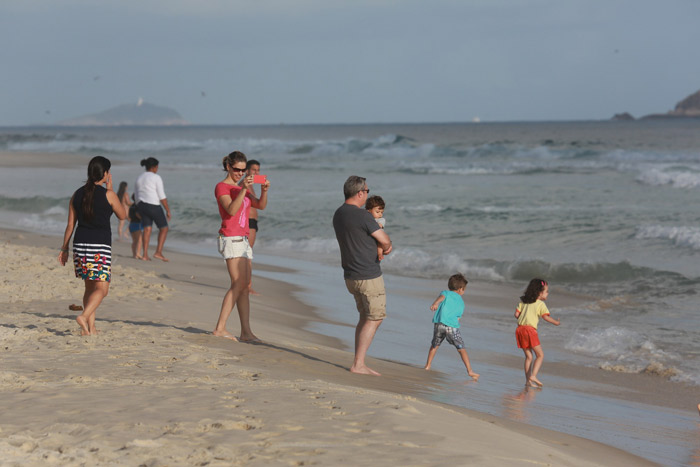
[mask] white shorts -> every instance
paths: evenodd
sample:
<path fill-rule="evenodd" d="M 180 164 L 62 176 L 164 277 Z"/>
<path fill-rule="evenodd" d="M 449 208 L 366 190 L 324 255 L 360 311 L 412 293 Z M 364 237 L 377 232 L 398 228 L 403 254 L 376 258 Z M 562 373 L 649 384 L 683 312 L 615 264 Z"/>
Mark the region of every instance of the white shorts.
<path fill-rule="evenodd" d="M 230 237 L 226 237 L 219 235 L 218 240 L 218 251 L 225 259 L 242 258 L 253 259 L 253 251 L 249 244 L 247 237 L 238 236 Z"/>

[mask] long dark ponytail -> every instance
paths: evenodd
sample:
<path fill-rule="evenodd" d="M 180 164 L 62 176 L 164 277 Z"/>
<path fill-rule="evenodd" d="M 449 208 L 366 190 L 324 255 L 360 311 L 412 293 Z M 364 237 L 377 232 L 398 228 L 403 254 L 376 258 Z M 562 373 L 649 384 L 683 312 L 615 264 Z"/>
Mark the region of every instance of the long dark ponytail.
<path fill-rule="evenodd" d="M 105 173 L 109 171 L 111 167 L 111 163 L 107 158 L 100 156 L 95 156 L 90 161 L 88 165 L 87 172 L 88 177 L 84 187 L 84 193 L 82 203 L 82 212 L 84 219 L 89 220 L 93 219 L 94 215 L 93 208 L 96 183 L 104 178 Z"/>

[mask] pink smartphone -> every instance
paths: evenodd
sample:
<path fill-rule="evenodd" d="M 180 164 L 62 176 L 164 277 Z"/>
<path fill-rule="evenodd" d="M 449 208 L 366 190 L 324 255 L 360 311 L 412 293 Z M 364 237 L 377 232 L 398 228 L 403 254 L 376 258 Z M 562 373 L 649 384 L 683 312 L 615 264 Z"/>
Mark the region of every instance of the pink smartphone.
<path fill-rule="evenodd" d="M 256 184 L 264 184 L 267 180 L 267 179 L 266 175 L 254 175 L 254 178 L 253 183 Z"/>

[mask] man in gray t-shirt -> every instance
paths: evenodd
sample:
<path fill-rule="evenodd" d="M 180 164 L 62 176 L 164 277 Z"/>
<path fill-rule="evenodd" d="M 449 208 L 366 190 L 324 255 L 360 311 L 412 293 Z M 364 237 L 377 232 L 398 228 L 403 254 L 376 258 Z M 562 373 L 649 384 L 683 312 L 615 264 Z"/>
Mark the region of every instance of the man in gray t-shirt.
<path fill-rule="evenodd" d="M 382 246 L 385 256 L 392 251 L 391 240 L 384 230 L 380 228 L 372 216 L 364 207 L 369 191 L 365 178 L 353 175 L 348 178 L 344 185 L 345 203 L 335 211 L 333 225 L 341 253 L 341 260 L 347 289 L 354 296 L 360 316 L 355 335 L 355 357 L 350 371 L 355 373 L 376 375 L 380 374 L 365 365 L 365 357 L 376 332 L 386 315 L 386 298 L 383 279 L 377 252 L 377 245 Z"/>

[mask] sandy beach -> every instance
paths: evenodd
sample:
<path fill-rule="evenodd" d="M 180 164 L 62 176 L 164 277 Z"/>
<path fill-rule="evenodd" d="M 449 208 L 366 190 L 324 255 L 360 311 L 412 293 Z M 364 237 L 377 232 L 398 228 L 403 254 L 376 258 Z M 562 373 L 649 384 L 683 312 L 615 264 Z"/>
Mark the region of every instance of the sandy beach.
<path fill-rule="evenodd" d="M 69 305 L 81 301 L 82 285 L 69 268 L 56 263 L 56 237 L 6 230 L 0 232 L 3 307 L 0 317 L 2 344 L 0 454 L 4 465 L 367 465 L 390 453 L 393 465 L 652 465 L 632 454 L 592 441 L 425 400 L 420 396 L 429 387 L 440 382 L 440 374 L 403 364 L 372 359 L 371 364 L 384 374 L 380 377 L 364 377 L 348 373 L 351 356 L 337 340 L 304 330 L 305 323 L 323 320 L 311 308 L 295 299 L 291 285 L 256 277 L 256 286 L 264 295 L 252 297 L 252 327 L 264 343 L 256 345 L 237 343 L 210 335 L 227 282 L 222 263 L 218 259 L 170 252 L 171 263 L 137 261 L 128 257 L 128 244 L 116 242 L 113 287 L 97 314 L 99 336 L 81 337 Z"/>

